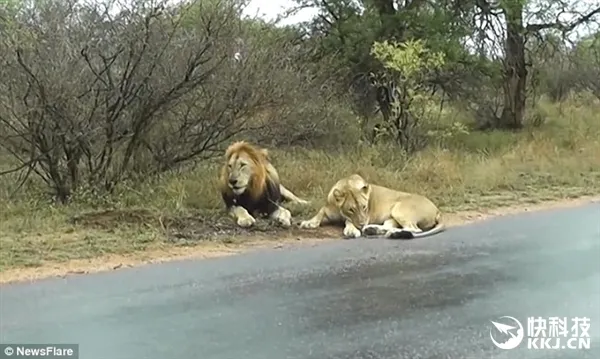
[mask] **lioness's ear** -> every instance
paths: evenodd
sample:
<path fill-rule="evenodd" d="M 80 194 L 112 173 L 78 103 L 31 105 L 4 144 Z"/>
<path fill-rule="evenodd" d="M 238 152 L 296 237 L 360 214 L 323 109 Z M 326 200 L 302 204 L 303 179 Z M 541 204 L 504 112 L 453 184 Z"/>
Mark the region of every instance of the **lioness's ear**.
<path fill-rule="evenodd" d="M 341 202 L 339 201 L 343 200 L 343 194 L 340 190 L 336 189 L 333 192 L 333 196 L 335 201 L 337 202 Z"/>

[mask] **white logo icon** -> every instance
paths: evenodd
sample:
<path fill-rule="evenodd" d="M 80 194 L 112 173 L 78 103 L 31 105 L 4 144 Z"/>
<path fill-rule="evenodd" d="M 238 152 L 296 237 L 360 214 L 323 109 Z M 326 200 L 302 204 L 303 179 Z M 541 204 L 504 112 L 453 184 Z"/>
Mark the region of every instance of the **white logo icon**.
<path fill-rule="evenodd" d="M 490 329 L 490 337 L 492 341 L 498 348 L 507 350 L 516 348 L 522 341 L 524 337 L 524 332 L 523 327 L 519 321 L 513 317 L 509 316 L 503 316 L 498 319 L 506 318 L 513 322 L 516 326 L 490 321 L 494 325 Z M 509 337 L 508 339 L 504 339 L 499 342 L 494 339 L 493 330 L 495 326 L 497 331 Z M 516 336 L 514 333 L 513 329 L 516 329 Z"/>
<path fill-rule="evenodd" d="M 4 350 L 5 355 L 8 356 L 12 356 L 12 355 L 14 352 L 13 348 L 9 346 L 7 346 Z"/>

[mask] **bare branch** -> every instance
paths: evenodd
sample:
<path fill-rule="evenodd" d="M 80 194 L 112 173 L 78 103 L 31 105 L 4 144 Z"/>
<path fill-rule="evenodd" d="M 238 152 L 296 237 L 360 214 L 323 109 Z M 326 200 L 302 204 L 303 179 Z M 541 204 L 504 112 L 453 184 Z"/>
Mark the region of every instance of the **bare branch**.
<path fill-rule="evenodd" d="M 564 23 L 558 20 L 558 18 L 562 13 L 559 14 L 556 21 L 552 23 L 528 24 L 525 28 L 527 33 L 529 34 L 540 31 L 546 29 L 555 29 L 565 33 L 569 32 L 573 30 L 578 26 L 584 23 L 588 22 L 595 16 L 600 13 L 600 6 L 584 15 L 581 16 L 577 19 L 567 24 Z"/>

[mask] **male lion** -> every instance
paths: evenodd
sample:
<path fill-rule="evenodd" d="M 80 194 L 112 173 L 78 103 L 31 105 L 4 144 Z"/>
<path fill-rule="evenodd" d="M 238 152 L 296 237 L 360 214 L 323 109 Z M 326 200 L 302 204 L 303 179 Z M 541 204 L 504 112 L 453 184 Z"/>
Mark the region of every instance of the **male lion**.
<path fill-rule="evenodd" d="M 314 217 L 301 223 L 300 228 L 316 228 L 323 224 L 344 223 L 345 227 L 343 233 L 345 237 L 359 237 L 362 235 L 383 235 L 387 238 L 394 239 L 409 239 L 429 236 L 443 231 L 445 227 L 441 221 L 441 211 L 427 198 L 420 195 L 402 192 L 369 183 L 356 173 L 338 181 L 329 192 L 326 205 L 320 209 Z"/>
<path fill-rule="evenodd" d="M 238 225 L 242 227 L 252 226 L 255 222 L 253 215 L 259 214 L 268 216 L 288 228 L 291 224 L 291 212 L 279 205 L 283 199 L 301 204 L 308 204 L 309 202 L 299 198 L 281 184 L 278 173 L 269 160 L 267 149 L 258 148 L 244 141 L 240 141 L 232 144 L 228 147 L 225 153 L 226 162 L 222 168 L 219 184 L 222 198 L 230 215 L 234 217 Z"/>

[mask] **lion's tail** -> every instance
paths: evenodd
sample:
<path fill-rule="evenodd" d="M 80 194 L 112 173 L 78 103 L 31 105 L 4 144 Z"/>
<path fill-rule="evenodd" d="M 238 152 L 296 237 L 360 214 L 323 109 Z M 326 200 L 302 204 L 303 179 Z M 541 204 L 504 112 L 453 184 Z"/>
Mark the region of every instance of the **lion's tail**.
<path fill-rule="evenodd" d="M 293 202 L 297 202 L 297 203 L 305 205 L 310 203 L 311 202 L 296 196 L 296 195 L 286 188 L 281 184 L 280 185 L 280 191 L 282 196 L 286 201 Z"/>

